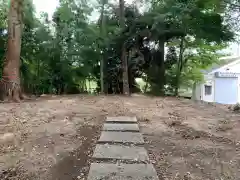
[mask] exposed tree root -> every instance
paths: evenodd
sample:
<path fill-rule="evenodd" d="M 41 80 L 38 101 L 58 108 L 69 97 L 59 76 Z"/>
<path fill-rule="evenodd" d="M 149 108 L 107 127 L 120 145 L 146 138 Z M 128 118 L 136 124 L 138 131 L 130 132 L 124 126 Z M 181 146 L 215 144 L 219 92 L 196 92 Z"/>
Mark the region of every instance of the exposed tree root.
<path fill-rule="evenodd" d="M 5 102 L 5 101 L 8 102 L 14 101 L 15 102 L 20 102 L 22 98 L 23 100 L 24 98 L 24 96 L 21 91 L 20 84 L 2 79 L 0 82 L 0 99 Z"/>

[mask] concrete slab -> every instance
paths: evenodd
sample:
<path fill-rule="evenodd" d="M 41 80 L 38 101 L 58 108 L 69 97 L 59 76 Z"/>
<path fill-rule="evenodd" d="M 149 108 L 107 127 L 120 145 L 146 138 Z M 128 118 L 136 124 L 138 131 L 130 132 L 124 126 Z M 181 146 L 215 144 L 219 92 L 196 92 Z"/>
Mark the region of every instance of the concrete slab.
<path fill-rule="evenodd" d="M 131 117 L 120 116 L 116 117 L 107 117 L 106 122 L 109 123 L 137 123 L 137 118 L 135 117 Z"/>
<path fill-rule="evenodd" d="M 90 169 L 88 177 L 88 180 L 159 180 L 157 176 L 157 174 L 152 164 L 121 164 L 120 165 L 114 164 L 96 163 L 92 163 Z"/>
<path fill-rule="evenodd" d="M 105 123 L 103 127 L 103 130 L 106 131 L 126 131 L 139 132 L 139 128 L 138 124 L 121 124 L 109 123 Z"/>
<path fill-rule="evenodd" d="M 124 160 L 143 161 L 148 161 L 149 159 L 147 152 L 144 147 L 128 146 L 114 145 L 110 145 L 106 144 L 104 145 L 97 145 L 94 152 L 93 157 L 93 158 L 98 159 L 104 160 L 104 159 L 108 160 L 111 159 Z"/>
<path fill-rule="evenodd" d="M 142 135 L 141 133 L 133 132 L 117 132 L 103 131 L 101 134 L 100 138 L 99 138 L 98 142 L 103 143 L 129 143 L 140 144 L 144 144 L 144 140 Z"/>

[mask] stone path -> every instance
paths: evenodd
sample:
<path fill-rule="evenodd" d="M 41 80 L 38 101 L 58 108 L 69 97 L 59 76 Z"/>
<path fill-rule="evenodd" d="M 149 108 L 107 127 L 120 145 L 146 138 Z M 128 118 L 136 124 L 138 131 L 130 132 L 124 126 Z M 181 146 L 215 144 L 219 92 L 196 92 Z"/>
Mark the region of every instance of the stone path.
<path fill-rule="evenodd" d="M 159 180 L 156 172 L 152 164 L 149 163 L 149 158 L 147 152 L 145 148 L 140 145 L 144 145 L 144 140 L 137 123 L 137 119 L 134 117 L 108 117 L 105 124 L 104 124 L 102 133 L 100 137 L 92 158 L 94 163 L 91 164 L 89 173 L 88 180 Z"/>
<path fill-rule="evenodd" d="M 105 123 L 103 127 L 103 130 L 106 131 L 117 131 L 128 132 L 126 131 L 133 132 L 139 132 L 139 128 L 138 124 L 123 124 L 109 123 Z"/>
<path fill-rule="evenodd" d="M 127 143 L 140 144 L 144 144 L 144 140 L 141 133 L 135 132 L 111 132 L 103 131 L 98 141 L 100 143 Z"/>

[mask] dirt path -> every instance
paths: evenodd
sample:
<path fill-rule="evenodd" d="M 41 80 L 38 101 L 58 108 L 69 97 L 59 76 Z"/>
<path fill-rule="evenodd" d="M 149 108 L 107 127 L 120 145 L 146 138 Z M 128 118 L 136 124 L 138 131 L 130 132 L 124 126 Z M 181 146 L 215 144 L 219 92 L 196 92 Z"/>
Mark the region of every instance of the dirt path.
<path fill-rule="evenodd" d="M 90 159 L 96 143 L 96 139 L 98 138 L 99 133 L 101 129 L 97 126 L 83 126 L 78 130 L 79 132 L 79 137 L 84 137 L 84 138 L 80 146 L 72 152 L 66 157 L 65 157 L 56 164 L 51 171 L 50 175 L 47 179 L 58 180 L 62 180 L 78 178 L 86 176 L 89 170 L 89 162 L 90 164 L 89 157 Z"/>
<path fill-rule="evenodd" d="M 85 177 L 88 171 L 90 158 L 97 139 L 99 135 L 102 124 L 106 116 L 137 116 L 140 122 L 142 132 L 147 143 L 147 149 L 150 154 L 151 161 L 155 166 L 160 179 L 180 179 L 187 178 L 196 180 L 201 179 L 238 179 L 240 166 L 240 115 L 232 113 L 224 106 L 215 106 L 207 104 L 193 103 L 188 100 L 180 100 L 173 98 L 158 98 L 139 96 L 134 96 L 129 98 L 117 96 L 79 96 L 43 97 L 35 101 L 18 104 L 0 104 L 0 179 L 7 180 L 62 180 L 70 180 Z"/>

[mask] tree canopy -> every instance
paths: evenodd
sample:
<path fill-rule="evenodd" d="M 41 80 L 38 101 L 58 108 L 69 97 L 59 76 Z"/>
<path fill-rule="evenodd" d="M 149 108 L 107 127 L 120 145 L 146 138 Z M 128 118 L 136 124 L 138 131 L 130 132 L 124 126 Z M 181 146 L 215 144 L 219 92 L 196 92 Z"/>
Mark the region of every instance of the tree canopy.
<path fill-rule="evenodd" d="M 40 17 L 36 16 L 35 8 L 32 0 L 25 0 L 23 11 L 23 28 L 20 70 L 21 74 L 21 82 L 24 92 L 33 94 L 50 93 L 62 94 L 67 93 L 82 93 L 88 90 L 96 92 L 115 93 L 123 93 L 123 73 L 122 58 L 123 50 L 128 65 L 127 69 L 130 92 L 140 92 L 140 86 L 135 80 L 140 77 L 145 83 L 144 91 L 154 94 L 160 94 L 173 93 L 177 96 L 179 87 L 184 86 L 190 87 L 194 82 L 203 80 L 200 70 L 219 62 L 219 57 L 224 55 L 220 52 L 236 37 L 232 18 L 230 22 L 229 8 L 238 8 L 238 1 L 234 2 L 225 0 L 220 1 L 214 0 L 149 0 L 141 1 L 141 7 L 138 3 L 130 4 L 124 4 L 123 19 L 120 15 L 120 4 L 105 0 L 88 1 L 84 0 L 60 0 L 52 18 L 46 13 L 42 13 Z M 0 0 L 0 64 L 2 69 L 8 34 L 7 28 L 8 0 Z M 92 11 L 98 10 L 98 21 L 92 21 Z"/>

